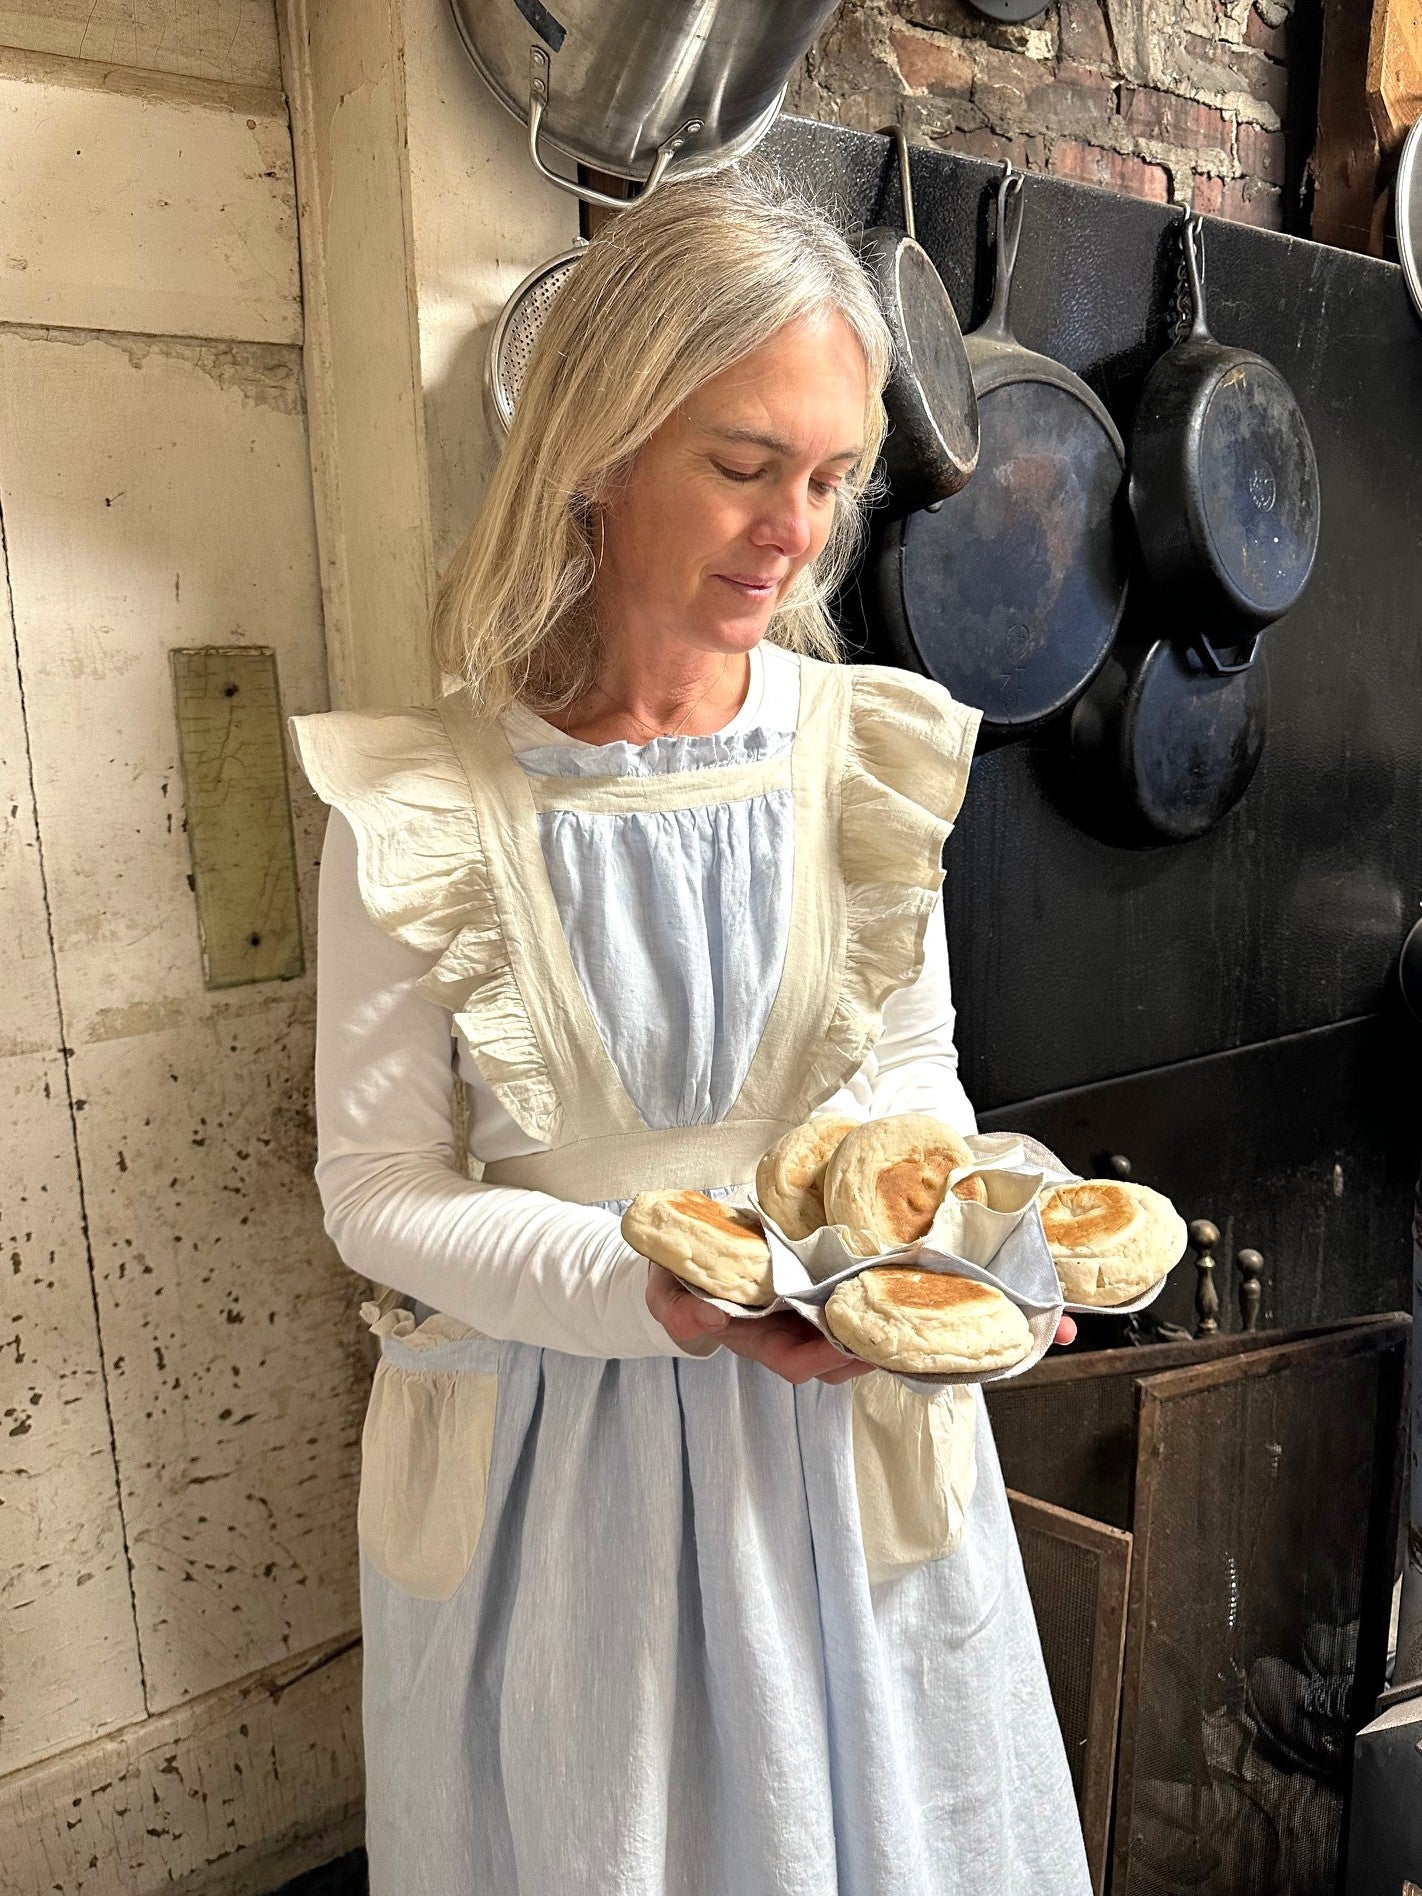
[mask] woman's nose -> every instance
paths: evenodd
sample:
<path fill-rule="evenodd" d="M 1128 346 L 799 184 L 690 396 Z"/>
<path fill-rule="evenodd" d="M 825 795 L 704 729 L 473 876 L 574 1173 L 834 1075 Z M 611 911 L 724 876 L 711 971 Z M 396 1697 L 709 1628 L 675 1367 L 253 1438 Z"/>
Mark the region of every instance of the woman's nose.
<path fill-rule="evenodd" d="M 757 544 L 774 548 L 788 558 L 797 558 L 805 552 L 811 543 L 812 531 L 807 493 L 795 491 L 777 494 L 773 507 L 767 509 L 757 524 L 752 537 Z"/>

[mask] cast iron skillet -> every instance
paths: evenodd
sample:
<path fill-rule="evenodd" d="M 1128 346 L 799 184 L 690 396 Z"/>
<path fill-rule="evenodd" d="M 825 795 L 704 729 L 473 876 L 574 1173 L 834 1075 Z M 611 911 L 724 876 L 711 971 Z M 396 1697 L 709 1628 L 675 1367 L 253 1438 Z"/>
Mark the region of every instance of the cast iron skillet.
<path fill-rule="evenodd" d="M 855 242 L 895 341 L 895 359 L 883 397 L 890 424 L 883 455 L 894 507 L 902 511 L 938 505 L 970 480 L 979 454 L 979 419 L 971 374 L 956 313 L 935 265 L 917 241 L 907 141 L 901 126 L 887 131 L 897 148 L 905 231 L 878 225 L 859 234 Z"/>
<path fill-rule="evenodd" d="M 1203 627 L 1195 636 L 1205 645 L 1218 614 L 1245 631 L 1268 624 L 1290 609 L 1302 594 L 1313 566 L 1319 537 L 1320 493 L 1314 448 L 1299 406 L 1277 369 L 1255 353 L 1214 341 L 1205 323 L 1202 221 L 1192 213 L 1183 220 L 1182 241 L 1193 315 L 1190 331 L 1156 362 L 1143 387 L 1133 427 L 1129 495 L 1145 565 L 1155 587 L 1179 613 Z"/>
<path fill-rule="evenodd" d="M 1128 561 L 1116 518 L 1123 482 L 1124 448 L 1113 420 L 1093 391 L 1063 364 L 1023 347 L 1010 328 L 1008 309 L 1022 220 L 1022 177 L 1009 166 L 999 187 L 995 292 L 989 317 L 965 339 L 981 421 L 981 452 L 974 480 L 935 513 L 917 512 L 879 524 L 862 579 L 860 592 L 873 637 L 895 663 L 930 674 L 964 703 L 983 709 L 985 734 L 1004 738 L 1030 731 L 1066 708 L 1102 667 L 1115 636 L 1126 594 Z"/>
<path fill-rule="evenodd" d="M 1096 810 L 1098 826 L 1116 842 L 1187 841 L 1205 834 L 1243 797 L 1257 768 L 1264 744 L 1268 696 L 1267 677 L 1262 663 L 1221 670 L 1185 643 L 1165 636 L 1144 642 L 1122 640 L 1086 693 L 1074 705 L 1069 723 L 1069 745 Z"/>

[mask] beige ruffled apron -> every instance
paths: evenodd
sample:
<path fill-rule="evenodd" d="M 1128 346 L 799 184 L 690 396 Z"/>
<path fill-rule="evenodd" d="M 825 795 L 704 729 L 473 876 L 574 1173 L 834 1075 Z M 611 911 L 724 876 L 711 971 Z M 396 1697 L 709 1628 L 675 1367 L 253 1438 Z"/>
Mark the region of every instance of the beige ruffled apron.
<path fill-rule="evenodd" d="M 640 1190 L 677 1185 L 746 1188 L 766 1147 L 834 1094 L 861 1066 L 880 1034 L 883 1002 L 921 967 L 925 929 L 942 878 L 941 849 L 963 797 L 979 717 L 926 681 L 880 667 L 840 667 L 802 659 L 799 727 L 789 753 L 768 760 L 639 777 L 557 777 L 525 774 L 498 723 L 478 719 L 465 693 L 449 696 L 435 712 L 295 720 L 307 774 L 357 827 L 365 905 L 394 935 L 442 954 L 419 987 L 448 1008 L 486 1082 L 523 1129 L 549 1149 L 484 1165 L 483 1178 L 584 1203 L 621 1204 Z M 731 1111 L 719 1124 L 649 1129 L 638 1114 L 600 1037 L 579 982 L 541 852 L 538 813 L 685 809 L 787 788 L 795 806 L 793 898 L 782 976 L 757 1051 Z M 363 1310 L 383 1343 L 364 1432 L 359 1524 L 362 1549 L 391 1582 L 423 1599 L 447 1599 L 459 1585 L 478 1537 L 498 1397 L 493 1366 L 449 1368 L 450 1346 L 479 1334 L 443 1314 L 419 1324 L 388 1295 Z M 876 1583 L 955 1550 L 975 1483 L 975 1391 L 956 1387 L 927 1400 L 878 1372 L 854 1383 L 853 1446 L 865 1562 Z M 421 879 L 411 885 L 414 837 Z"/>

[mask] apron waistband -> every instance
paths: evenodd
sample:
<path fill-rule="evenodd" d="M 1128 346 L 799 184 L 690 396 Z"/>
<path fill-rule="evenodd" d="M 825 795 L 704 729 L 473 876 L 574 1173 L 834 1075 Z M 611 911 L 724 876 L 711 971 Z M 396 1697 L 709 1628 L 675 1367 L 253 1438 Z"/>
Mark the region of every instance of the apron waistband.
<path fill-rule="evenodd" d="M 486 1162 L 482 1176 L 486 1183 L 537 1189 L 571 1202 L 594 1204 L 629 1199 L 641 1191 L 682 1187 L 730 1187 L 751 1184 L 759 1159 L 795 1122 L 776 1119 L 745 1119 L 714 1124 L 618 1133 L 572 1143 L 546 1151 Z"/>

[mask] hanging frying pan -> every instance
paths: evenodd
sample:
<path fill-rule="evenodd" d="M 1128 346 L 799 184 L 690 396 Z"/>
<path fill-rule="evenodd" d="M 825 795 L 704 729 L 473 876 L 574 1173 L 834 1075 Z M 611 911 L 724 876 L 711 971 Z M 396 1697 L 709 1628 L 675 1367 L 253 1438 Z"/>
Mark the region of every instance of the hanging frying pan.
<path fill-rule="evenodd" d="M 1142 643 L 1122 642 L 1072 710 L 1069 726 L 1069 748 L 1086 781 L 1107 833 L 1116 841 L 1187 841 L 1203 835 L 1242 799 L 1258 766 L 1264 743 L 1268 696 L 1266 672 L 1258 659 L 1220 669 L 1206 656 L 1171 638 Z"/>
<path fill-rule="evenodd" d="M 895 340 L 894 363 L 883 398 L 890 422 L 883 453 L 895 508 L 902 511 L 938 505 L 970 480 L 979 454 L 979 421 L 972 377 L 956 312 L 934 264 L 917 240 L 907 140 L 901 126 L 887 130 L 897 149 L 905 228 L 871 227 L 859 234 L 855 244 Z"/>
<path fill-rule="evenodd" d="M 1157 361 L 1144 383 L 1133 427 L 1129 498 L 1146 567 L 1155 586 L 1179 612 L 1207 620 L 1220 613 L 1247 627 L 1265 626 L 1289 610 L 1302 594 L 1314 564 L 1320 526 L 1320 491 L 1314 447 L 1298 404 L 1278 370 L 1255 353 L 1216 342 L 1206 326 L 1202 221 L 1189 213 L 1182 227 L 1183 259 L 1193 317 L 1188 333 Z"/>
<path fill-rule="evenodd" d="M 985 731 L 1004 738 L 1030 731 L 1066 708 L 1102 667 L 1114 639 L 1126 596 L 1128 561 L 1116 518 L 1124 473 L 1124 447 L 1111 417 L 1093 391 L 1063 364 L 1022 346 L 1010 328 L 1008 309 L 1022 222 L 1022 177 L 1008 166 L 998 191 L 996 278 L 991 312 L 965 340 L 981 423 L 981 449 L 975 478 L 938 511 L 888 519 L 878 534 L 860 585 L 877 642 L 896 663 L 926 672 L 983 713 Z"/>

